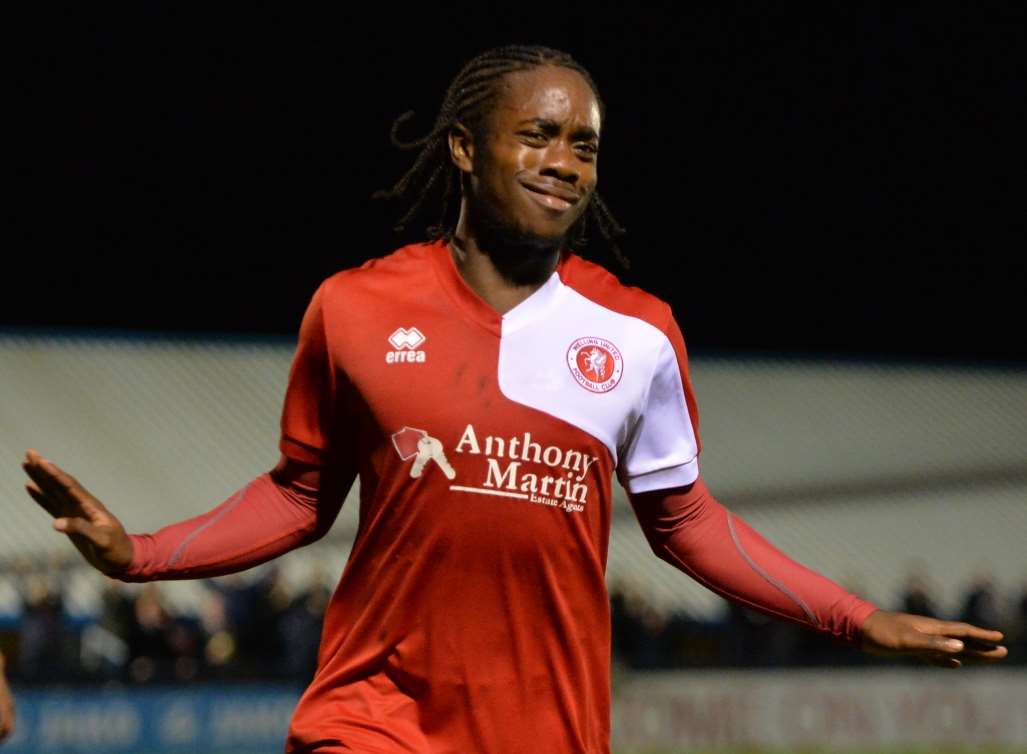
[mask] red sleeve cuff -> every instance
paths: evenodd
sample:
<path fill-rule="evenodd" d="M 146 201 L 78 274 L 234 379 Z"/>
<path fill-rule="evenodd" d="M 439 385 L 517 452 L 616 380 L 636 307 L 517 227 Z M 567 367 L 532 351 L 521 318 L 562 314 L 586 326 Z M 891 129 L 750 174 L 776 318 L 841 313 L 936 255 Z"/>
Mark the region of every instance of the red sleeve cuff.
<path fill-rule="evenodd" d="M 153 536 L 148 534 L 129 534 L 133 549 L 132 559 L 127 569 L 116 577 L 120 580 L 126 582 L 141 582 L 150 580 L 149 566 L 152 560 L 155 545 Z"/>
<path fill-rule="evenodd" d="M 852 643 L 858 644 L 862 636 L 862 629 L 865 622 L 871 614 L 881 609 L 876 605 L 870 602 L 855 598 L 856 603 L 850 611 L 847 621 L 847 628 L 844 638 Z"/>

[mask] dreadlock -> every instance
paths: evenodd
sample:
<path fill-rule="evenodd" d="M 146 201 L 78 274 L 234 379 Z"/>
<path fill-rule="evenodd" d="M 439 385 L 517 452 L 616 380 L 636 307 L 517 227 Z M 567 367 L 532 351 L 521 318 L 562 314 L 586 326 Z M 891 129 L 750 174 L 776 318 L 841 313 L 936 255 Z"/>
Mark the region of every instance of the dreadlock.
<path fill-rule="evenodd" d="M 469 61 L 450 84 L 432 130 L 421 138 L 406 143 L 399 138 L 399 130 L 415 113 L 408 111 L 399 116 L 391 128 L 390 137 L 392 144 L 402 150 L 420 149 L 414 164 L 391 189 L 376 191 L 371 198 L 396 200 L 412 198 L 412 202 L 393 230 L 401 232 L 428 200 L 441 194 L 441 210 L 438 223 L 427 228 L 429 239 L 451 241 L 457 223 L 453 211 L 458 206 L 460 197 L 458 170 L 450 160 L 447 137 L 454 125 L 459 122 L 476 134 L 483 134 L 485 121 L 499 94 L 499 84 L 505 75 L 545 65 L 565 67 L 578 72 L 590 86 L 599 104 L 601 117 L 605 117 L 605 106 L 589 73 L 567 53 L 541 46 L 509 45 L 486 51 Z M 569 231 L 568 242 L 574 249 L 582 250 L 588 242 L 587 233 L 590 218 L 607 242 L 615 258 L 625 270 L 631 265 L 616 243 L 616 237 L 624 235 L 626 231 L 616 220 L 598 193 L 594 192 L 584 213 Z"/>

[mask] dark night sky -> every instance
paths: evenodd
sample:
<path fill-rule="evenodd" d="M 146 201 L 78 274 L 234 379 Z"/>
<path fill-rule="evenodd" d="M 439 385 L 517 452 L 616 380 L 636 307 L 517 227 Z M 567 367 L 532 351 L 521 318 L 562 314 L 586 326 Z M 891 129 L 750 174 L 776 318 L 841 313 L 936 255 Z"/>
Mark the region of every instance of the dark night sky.
<path fill-rule="evenodd" d="M 566 48 L 592 71 L 608 107 L 600 166 L 600 191 L 630 233 L 623 245 L 635 265 L 623 278 L 672 302 L 693 351 L 755 351 L 1027 363 L 1024 162 L 1027 10 L 1012 2 L 989 9 L 938 10 L 939 3 L 880 15 L 861 9 L 800 16 L 746 3 L 743 10 L 694 10 L 681 3 L 640 10 L 556 3 L 407 12 L 385 3 L 375 17 L 359 10 L 316 13 L 285 6 L 220 8 L 144 3 L 127 12 L 57 11 L 33 22 L 26 56 L 15 72 L 26 132 L 14 159 L 19 196 L 0 326 L 293 334 L 309 297 L 322 277 L 421 237 L 392 235 L 394 209 L 369 200 L 371 191 L 393 184 L 413 157 L 389 146 L 392 119 L 409 108 L 417 112 L 406 137 L 428 130 L 448 82 L 467 58 L 489 46 L 516 41 Z"/>

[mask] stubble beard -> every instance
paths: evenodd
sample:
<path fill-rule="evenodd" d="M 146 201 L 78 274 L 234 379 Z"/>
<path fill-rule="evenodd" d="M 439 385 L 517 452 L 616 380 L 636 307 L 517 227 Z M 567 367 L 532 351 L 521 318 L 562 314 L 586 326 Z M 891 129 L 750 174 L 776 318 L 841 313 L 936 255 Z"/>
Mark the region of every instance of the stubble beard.
<path fill-rule="evenodd" d="M 560 251 L 564 248 L 567 238 L 566 233 L 549 236 L 539 234 L 520 227 L 509 220 L 488 197 L 472 196 L 469 202 L 468 223 L 474 235 L 479 249 L 489 257 L 496 269 L 507 282 L 519 286 L 543 284 L 553 272 Z"/>

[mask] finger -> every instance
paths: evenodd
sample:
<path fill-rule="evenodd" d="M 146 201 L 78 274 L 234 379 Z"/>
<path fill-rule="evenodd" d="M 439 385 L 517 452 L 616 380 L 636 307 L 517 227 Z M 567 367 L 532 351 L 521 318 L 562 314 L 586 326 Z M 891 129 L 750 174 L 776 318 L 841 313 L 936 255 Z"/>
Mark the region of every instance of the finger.
<path fill-rule="evenodd" d="M 903 633 L 900 637 L 895 651 L 900 654 L 909 655 L 920 655 L 927 653 L 942 655 L 950 655 L 962 652 L 965 648 L 963 641 L 941 635 L 934 635 L 914 629 Z"/>
<path fill-rule="evenodd" d="M 1004 658 L 1008 655 L 1008 649 L 1004 646 L 982 647 L 969 647 L 962 652 L 959 656 L 970 658 L 985 660 L 996 660 Z"/>
<path fill-rule="evenodd" d="M 68 475 L 53 463 L 35 451 L 30 449 L 27 453 L 22 465 L 25 470 L 38 481 L 42 480 L 45 486 L 51 487 L 55 490 L 65 489 L 61 479 L 62 474 L 67 481 Z"/>
<path fill-rule="evenodd" d="M 24 470 L 40 491 L 44 493 L 54 506 L 58 515 L 78 515 L 82 510 L 82 505 L 64 489 L 54 477 L 52 473 L 38 462 L 32 462 L 26 461 L 23 465 Z"/>
<path fill-rule="evenodd" d="M 79 484 L 77 480 L 54 463 L 44 458 L 39 462 L 39 468 L 48 474 L 49 478 L 67 494 L 72 497 L 79 497 L 85 491 Z"/>
<path fill-rule="evenodd" d="M 939 621 L 931 633 L 939 633 L 950 637 L 959 638 L 975 639 L 994 643 L 1002 640 L 1003 636 L 1002 632 L 996 630 L 986 629 L 966 623 L 950 621 Z"/>
<path fill-rule="evenodd" d="M 105 506 L 78 482 L 76 478 L 65 472 L 55 465 L 48 461 L 44 461 L 44 468 L 48 469 L 53 473 L 54 477 L 65 493 L 71 499 L 91 516 L 107 512 Z"/>
<path fill-rule="evenodd" d="M 943 636 L 922 635 L 913 637 L 906 642 L 905 653 L 920 653 L 925 650 L 931 651 L 940 656 L 958 656 L 962 658 L 976 658 L 986 660 L 996 660 L 1004 657 L 1009 653 L 1006 647 L 990 642 L 983 642 L 971 639 L 965 641 Z"/>
<path fill-rule="evenodd" d="M 54 519 L 53 528 L 58 531 L 73 536 L 78 536 L 83 537 L 93 544 L 100 545 L 102 539 L 100 530 L 83 517 L 62 517 Z"/>
<path fill-rule="evenodd" d="M 908 656 L 925 657 L 929 655 L 934 656 L 950 656 L 957 655 L 963 651 L 964 647 L 962 643 L 957 640 L 951 640 L 944 637 L 937 637 L 915 633 L 913 634 L 906 634 L 898 638 L 896 645 L 888 647 L 876 653 L 886 656 Z"/>
<path fill-rule="evenodd" d="M 42 507 L 52 516 L 55 518 L 62 514 L 60 507 L 40 490 L 32 481 L 25 485 L 26 492 Z"/>
<path fill-rule="evenodd" d="M 37 486 L 41 490 L 56 503 L 63 506 L 68 504 L 67 495 L 61 487 L 52 476 L 50 472 L 44 468 L 38 460 L 26 460 L 22 465 L 23 469 L 30 478 Z"/>
<path fill-rule="evenodd" d="M 69 513 L 76 513 L 80 510 L 90 515 L 105 511 L 101 503 L 79 484 L 77 480 L 54 464 L 46 459 L 39 457 L 38 462 L 27 466 L 26 470 L 34 480 L 53 498 L 61 502 L 66 506 Z"/>

